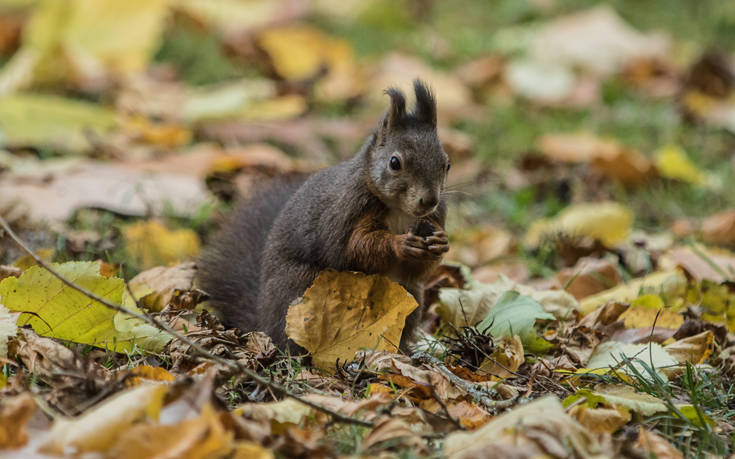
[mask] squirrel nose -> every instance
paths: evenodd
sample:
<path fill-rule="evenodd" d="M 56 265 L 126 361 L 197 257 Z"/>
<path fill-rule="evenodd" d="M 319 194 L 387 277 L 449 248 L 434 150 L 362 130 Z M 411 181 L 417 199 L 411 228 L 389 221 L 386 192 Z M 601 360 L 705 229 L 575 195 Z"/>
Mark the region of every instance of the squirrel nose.
<path fill-rule="evenodd" d="M 439 201 L 438 197 L 434 194 L 429 194 L 431 195 L 426 195 L 420 198 L 419 202 L 422 207 L 426 209 L 428 209 L 432 208 L 437 205 L 438 201 Z"/>

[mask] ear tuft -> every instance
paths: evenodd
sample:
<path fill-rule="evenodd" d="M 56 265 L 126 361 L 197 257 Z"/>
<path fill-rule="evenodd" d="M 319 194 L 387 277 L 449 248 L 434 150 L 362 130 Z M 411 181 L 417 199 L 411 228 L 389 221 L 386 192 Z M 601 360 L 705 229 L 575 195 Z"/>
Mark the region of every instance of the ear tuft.
<path fill-rule="evenodd" d="M 391 97 L 390 107 L 386 116 L 386 124 L 389 129 L 397 127 L 402 124 L 406 116 L 406 103 L 404 95 L 401 91 L 395 88 L 389 88 L 384 92 Z"/>
<path fill-rule="evenodd" d="M 436 103 L 435 98 L 430 88 L 428 88 L 424 82 L 417 78 L 414 82 L 414 88 L 416 99 L 416 104 L 414 112 L 415 117 L 429 124 L 433 127 L 436 128 L 437 118 Z"/>

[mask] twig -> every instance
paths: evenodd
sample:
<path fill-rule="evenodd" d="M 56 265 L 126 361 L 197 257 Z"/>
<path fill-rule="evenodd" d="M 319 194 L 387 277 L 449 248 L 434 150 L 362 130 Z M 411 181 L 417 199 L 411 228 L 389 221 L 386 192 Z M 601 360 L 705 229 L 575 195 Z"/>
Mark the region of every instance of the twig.
<path fill-rule="evenodd" d="M 117 305 L 70 281 L 53 269 L 36 254 L 16 235 L 2 216 L 0 216 L 0 225 L 20 248 L 33 258 L 38 265 L 60 280 L 62 283 L 110 309 L 141 320 L 171 335 L 175 338 L 191 347 L 202 355 L 226 367 L 244 374 L 256 382 L 267 387 L 277 394 L 291 398 L 309 407 L 332 416 L 335 420 L 344 423 L 372 427 L 374 423 L 350 417 L 305 399 L 298 395 L 291 392 L 286 388 L 259 375 L 255 372 L 243 366 L 239 362 L 230 360 L 214 355 L 196 343 L 164 323 L 145 314 L 139 314 Z"/>
<path fill-rule="evenodd" d="M 412 355 L 412 359 L 417 362 L 430 364 L 438 368 L 439 371 L 456 386 L 462 389 L 488 409 L 493 410 L 500 408 L 505 408 L 510 406 L 518 399 L 519 395 L 518 391 L 514 390 L 515 395 L 508 399 L 497 401 L 489 397 L 485 391 L 468 382 L 454 374 L 446 367 L 444 363 L 435 357 L 423 352 L 418 352 Z"/>

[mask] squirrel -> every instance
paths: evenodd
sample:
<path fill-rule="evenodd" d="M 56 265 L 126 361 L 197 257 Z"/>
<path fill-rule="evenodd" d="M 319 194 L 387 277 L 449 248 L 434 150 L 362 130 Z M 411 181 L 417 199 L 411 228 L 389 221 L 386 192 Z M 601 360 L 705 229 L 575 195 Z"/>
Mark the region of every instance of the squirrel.
<path fill-rule="evenodd" d="M 276 180 L 239 205 L 199 260 L 199 282 L 224 324 L 245 331 L 262 331 L 269 335 L 277 347 L 298 349 L 285 335 L 286 316 L 289 305 L 303 294 L 322 270 L 359 271 L 369 274 L 383 274 L 402 285 L 416 300 L 420 306 L 407 317 L 399 348 L 407 352 L 414 344 L 423 309 L 423 283 L 440 262 L 449 245 L 445 230 L 446 204 L 443 194 L 450 163 L 437 135 L 437 110 L 433 92 L 418 78 L 414 81 L 415 109 L 407 113 L 404 93 L 392 87 L 384 91 L 390 98 L 389 108 L 356 155 L 340 163 L 307 176 L 299 176 Z"/>

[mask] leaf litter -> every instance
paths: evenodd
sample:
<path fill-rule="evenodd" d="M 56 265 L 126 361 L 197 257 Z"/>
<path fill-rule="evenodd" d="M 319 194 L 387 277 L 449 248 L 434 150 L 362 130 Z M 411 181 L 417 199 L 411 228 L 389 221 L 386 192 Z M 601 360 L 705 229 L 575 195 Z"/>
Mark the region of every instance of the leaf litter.
<path fill-rule="evenodd" d="M 19 457 L 267 457 L 406 456 L 621 457 L 640 450 L 663 457 L 731 454 L 735 313 L 735 205 L 723 185 L 732 180 L 730 151 L 735 81 L 731 55 L 683 46 L 676 33 L 648 32 L 621 19 L 636 17 L 605 5 L 571 12 L 535 1 L 520 21 L 505 18 L 499 29 L 451 25 L 459 13 L 438 5 L 380 7 L 380 2 L 155 1 L 143 5 L 77 0 L 70 2 L 0 2 L 0 214 L 64 277 L 123 310 L 116 311 L 61 282 L 30 257 L 20 258 L 0 232 L 0 450 Z M 429 306 L 418 351 L 406 356 L 398 350 L 404 320 L 417 304 L 403 288 L 384 277 L 324 271 L 288 312 L 286 332 L 305 352 L 292 354 L 276 348 L 265 334 L 226 328 L 207 307 L 207 295 L 195 283 L 197 253 L 234 200 L 252 195 L 272 178 L 307 173 L 353 154 L 384 105 L 382 91 L 389 86 L 403 87 L 417 75 L 428 80 L 439 99 L 439 133 L 454 164 L 449 179 L 451 252 L 425 288 Z M 194 86 L 190 62 L 204 68 L 217 60 L 229 63 L 221 75 Z M 394 26 L 410 39 L 383 48 Z M 151 316 L 171 333 L 123 312 Z M 641 132 L 626 122 L 632 111 L 640 111 Z M 206 37 L 215 46 L 197 56 L 197 43 Z M 422 20 L 434 21 L 429 28 L 406 26 Z"/>

